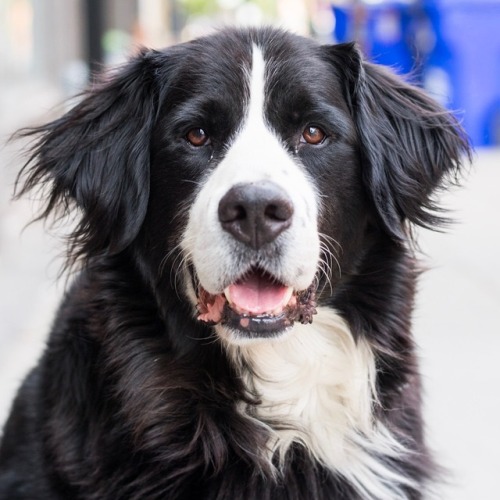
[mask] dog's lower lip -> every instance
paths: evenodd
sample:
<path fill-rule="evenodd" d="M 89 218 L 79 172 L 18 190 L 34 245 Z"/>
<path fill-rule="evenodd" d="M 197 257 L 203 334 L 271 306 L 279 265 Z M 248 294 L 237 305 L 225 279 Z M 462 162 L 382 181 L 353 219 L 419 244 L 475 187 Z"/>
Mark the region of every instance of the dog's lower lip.
<path fill-rule="evenodd" d="M 247 337 L 252 338 L 272 337 L 278 335 L 292 327 L 294 322 L 293 318 L 289 315 L 287 311 L 283 311 L 277 315 L 253 315 L 239 314 L 232 309 L 228 304 L 225 305 L 223 318 L 224 316 L 223 324 L 234 330 L 237 330 Z"/>
<path fill-rule="evenodd" d="M 286 287 L 286 292 L 282 301 L 288 300 L 284 305 L 280 304 L 275 310 L 259 313 L 253 313 L 239 309 L 227 299 L 225 293 L 214 295 L 210 294 L 200 286 L 198 294 L 198 319 L 210 325 L 221 324 L 239 331 L 244 335 L 250 337 L 269 337 L 278 335 L 291 327 L 297 321 L 303 324 L 311 323 L 313 316 L 316 312 L 316 287 L 314 283 L 307 289 L 300 292 L 295 291 L 290 287 Z"/>

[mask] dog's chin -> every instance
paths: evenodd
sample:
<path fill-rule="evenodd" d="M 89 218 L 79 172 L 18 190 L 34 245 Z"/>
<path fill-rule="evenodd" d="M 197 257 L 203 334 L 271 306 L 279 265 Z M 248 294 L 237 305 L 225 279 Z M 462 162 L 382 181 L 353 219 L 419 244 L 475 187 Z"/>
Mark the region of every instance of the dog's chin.
<path fill-rule="evenodd" d="M 226 339 L 238 343 L 254 340 L 276 339 L 282 337 L 291 330 L 295 322 L 306 324 L 311 323 L 316 312 L 316 288 L 314 284 L 303 290 L 299 291 L 282 283 L 264 271 L 257 269 L 252 269 L 218 294 L 210 294 L 202 286 L 198 286 L 198 320 L 217 327 L 217 332 Z"/>
<path fill-rule="evenodd" d="M 253 325 L 251 331 L 249 328 L 243 329 L 238 325 L 237 327 L 232 326 L 228 323 L 223 324 L 218 324 L 214 326 L 215 331 L 217 335 L 225 344 L 233 346 L 247 346 L 251 344 L 276 342 L 280 342 L 288 338 L 294 330 L 293 324 L 287 327 L 279 328 L 276 324 L 266 332 L 261 331 L 257 333 L 254 329 L 257 325 Z"/>

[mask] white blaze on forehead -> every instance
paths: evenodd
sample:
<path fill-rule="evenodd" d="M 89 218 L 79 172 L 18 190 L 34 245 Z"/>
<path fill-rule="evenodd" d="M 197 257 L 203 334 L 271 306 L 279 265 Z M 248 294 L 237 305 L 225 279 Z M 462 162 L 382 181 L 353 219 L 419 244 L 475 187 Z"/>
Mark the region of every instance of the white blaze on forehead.
<path fill-rule="evenodd" d="M 302 291 L 312 283 L 317 269 L 319 254 L 319 239 L 317 231 L 317 217 L 319 197 L 311 180 L 297 157 L 291 154 L 286 146 L 266 120 L 266 108 L 269 104 L 266 92 L 266 64 L 262 50 L 253 45 L 252 52 L 252 65 L 250 69 L 242 68 L 242 77 L 247 79 L 249 94 L 242 122 L 232 142 L 228 144 L 225 156 L 211 171 L 203 183 L 189 212 L 189 219 L 182 243 L 184 251 L 194 265 L 198 277 L 203 288 L 212 294 L 222 293 L 223 289 L 239 278 L 251 262 L 245 262 L 245 255 L 252 259 L 286 285 Z M 270 180 L 284 190 L 294 206 L 292 224 L 278 238 L 279 252 L 273 252 L 274 260 L 267 250 L 264 257 L 245 247 L 222 228 L 218 218 L 219 201 L 236 184 L 257 183 Z"/>
<path fill-rule="evenodd" d="M 248 111 L 247 126 L 250 128 L 258 127 L 264 120 L 265 87 L 265 63 L 263 55 L 261 51 L 258 47 L 254 46 L 252 54 L 252 64 L 250 84 L 250 105 Z"/>
<path fill-rule="evenodd" d="M 252 57 L 252 66 L 248 75 L 250 95 L 243 124 L 236 138 L 227 153 L 225 160 L 221 163 L 221 167 L 228 167 L 228 171 L 224 170 L 230 176 L 234 183 L 251 182 L 262 180 L 273 180 L 287 190 L 287 185 L 283 186 L 283 174 L 287 175 L 292 171 L 298 174 L 287 181 L 287 183 L 298 181 L 304 182 L 304 176 L 287 151 L 285 146 L 265 118 L 266 98 L 266 64 L 262 51 L 257 46 L 253 46 Z"/>

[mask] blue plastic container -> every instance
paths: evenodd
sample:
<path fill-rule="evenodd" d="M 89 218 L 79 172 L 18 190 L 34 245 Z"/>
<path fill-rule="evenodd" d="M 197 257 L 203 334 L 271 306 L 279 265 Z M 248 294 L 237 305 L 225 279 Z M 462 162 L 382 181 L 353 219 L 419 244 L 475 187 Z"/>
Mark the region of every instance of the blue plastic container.
<path fill-rule="evenodd" d="M 431 1 L 427 0 L 425 5 L 436 34 L 436 43 L 425 64 L 423 75 L 423 82 L 426 89 L 437 96 L 448 87 L 447 95 L 444 95 L 446 105 L 459 113 L 464 126 L 474 145 L 478 146 L 500 144 L 500 0 L 443 0 Z M 438 75 L 442 76 L 441 83 Z"/>
<path fill-rule="evenodd" d="M 416 0 L 412 2 L 393 1 L 359 4 L 355 7 L 333 7 L 336 18 L 334 38 L 338 41 L 358 40 L 367 54 L 376 62 L 389 65 L 401 73 L 412 73 L 412 80 L 419 82 L 440 102 L 456 112 L 475 146 L 500 144 L 500 0 Z"/>
<path fill-rule="evenodd" d="M 403 73 L 409 72 L 413 66 L 412 53 L 406 39 L 410 20 L 408 4 L 405 2 L 392 1 L 372 4 L 364 4 L 340 6 L 333 6 L 335 20 L 334 37 L 336 41 L 341 42 L 356 40 L 360 43 L 364 51 L 374 62 L 391 66 L 397 71 Z"/>

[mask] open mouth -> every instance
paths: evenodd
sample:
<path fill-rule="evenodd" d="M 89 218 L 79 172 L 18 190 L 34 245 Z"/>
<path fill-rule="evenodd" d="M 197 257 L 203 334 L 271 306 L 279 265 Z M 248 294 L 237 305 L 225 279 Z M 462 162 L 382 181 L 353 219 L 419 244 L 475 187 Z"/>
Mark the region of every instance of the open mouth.
<path fill-rule="evenodd" d="M 221 324 L 243 332 L 249 336 L 270 336 L 275 335 L 291 327 L 297 321 L 304 324 L 311 323 L 313 315 L 316 314 L 316 289 L 314 285 L 302 291 L 298 291 L 276 280 L 273 276 L 258 268 L 253 268 L 234 283 L 225 288 L 224 293 L 212 295 L 200 286 L 198 290 L 198 320 L 212 325 Z"/>

